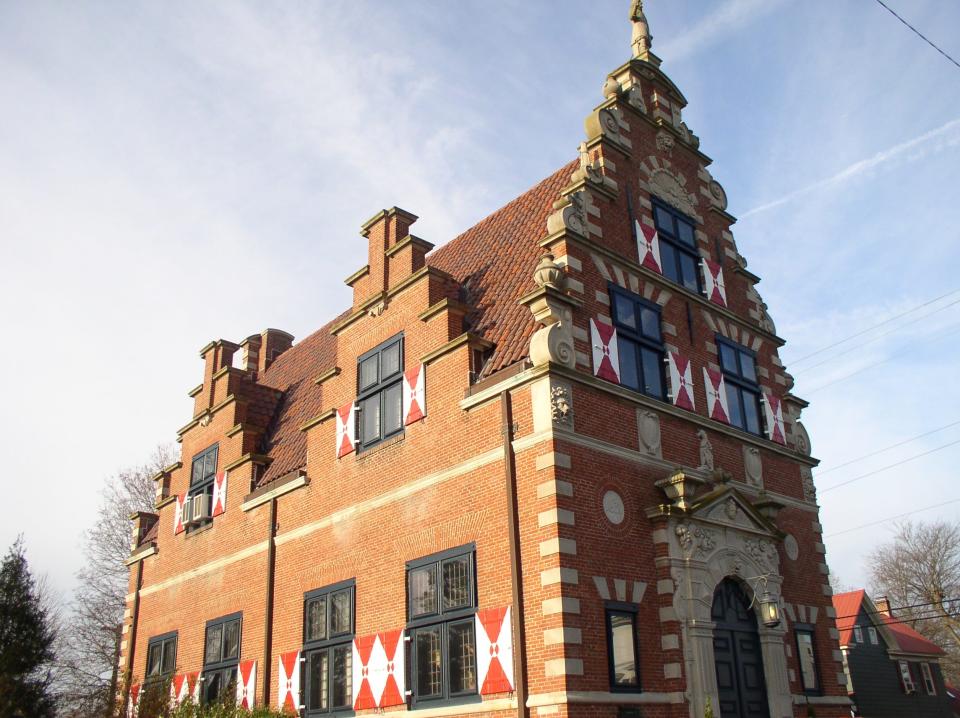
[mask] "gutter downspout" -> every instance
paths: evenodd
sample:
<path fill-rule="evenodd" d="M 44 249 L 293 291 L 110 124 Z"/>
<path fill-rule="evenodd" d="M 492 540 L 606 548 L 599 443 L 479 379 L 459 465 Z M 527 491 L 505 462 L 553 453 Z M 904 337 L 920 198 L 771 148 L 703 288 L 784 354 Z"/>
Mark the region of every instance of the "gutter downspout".
<path fill-rule="evenodd" d="M 263 705 L 270 706 L 270 697 L 272 657 L 272 631 L 275 577 L 275 557 L 276 551 L 275 540 L 277 523 L 276 519 L 277 509 L 277 498 L 273 497 L 270 502 L 267 556 L 267 575 L 265 605 L 264 656 L 262 673 L 264 681 L 263 696 Z"/>
<path fill-rule="evenodd" d="M 508 518 L 512 595 L 515 619 L 514 654 L 516 658 L 514 669 L 514 680 L 517 703 L 517 718 L 527 718 L 527 686 L 525 648 L 525 628 L 522 583 L 522 570 L 520 562 L 519 531 L 515 461 L 512 445 L 514 431 L 512 415 L 512 405 L 509 390 L 504 390 L 501 394 L 502 434 L 504 438 L 503 450 Z"/>
<path fill-rule="evenodd" d="M 138 619 L 140 600 L 140 592 L 142 588 L 143 570 L 143 560 L 137 561 L 137 571 L 132 611 L 129 648 L 127 655 L 124 680 L 123 711 L 123 715 L 126 715 L 129 699 L 132 676 L 132 669 L 134 658 L 138 625 Z"/>

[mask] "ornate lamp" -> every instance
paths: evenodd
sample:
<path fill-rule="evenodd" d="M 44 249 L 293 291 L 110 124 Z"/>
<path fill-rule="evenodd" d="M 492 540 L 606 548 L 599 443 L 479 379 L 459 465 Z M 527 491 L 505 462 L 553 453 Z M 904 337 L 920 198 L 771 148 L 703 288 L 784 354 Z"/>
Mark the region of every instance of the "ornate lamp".
<path fill-rule="evenodd" d="M 769 628 L 773 628 L 779 625 L 781 621 L 780 610 L 778 601 L 769 590 L 765 589 L 759 600 L 760 613 L 763 624 Z"/>

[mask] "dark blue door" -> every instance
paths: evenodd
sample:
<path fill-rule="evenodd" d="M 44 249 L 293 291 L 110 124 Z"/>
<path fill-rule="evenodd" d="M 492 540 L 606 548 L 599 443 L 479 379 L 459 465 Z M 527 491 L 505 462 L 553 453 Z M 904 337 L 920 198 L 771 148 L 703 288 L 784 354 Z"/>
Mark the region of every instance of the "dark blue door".
<path fill-rule="evenodd" d="M 714 632 L 714 648 L 720 715 L 724 718 L 769 718 L 762 659 L 755 615 L 749 607 L 749 600 L 736 582 L 727 578 L 715 590 L 712 609 L 712 618 L 716 625 Z"/>

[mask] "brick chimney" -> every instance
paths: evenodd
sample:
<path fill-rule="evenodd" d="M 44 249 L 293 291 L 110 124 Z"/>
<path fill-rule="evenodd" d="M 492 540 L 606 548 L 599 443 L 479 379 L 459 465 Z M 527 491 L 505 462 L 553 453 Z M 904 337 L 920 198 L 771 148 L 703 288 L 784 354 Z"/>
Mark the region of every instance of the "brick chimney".
<path fill-rule="evenodd" d="M 874 603 L 878 612 L 888 617 L 893 617 L 893 616 L 889 600 L 887 596 L 880 596 L 875 599 Z"/>
<path fill-rule="evenodd" d="M 278 329 L 267 328 L 261 333 L 258 360 L 258 370 L 261 374 L 272 364 L 275 359 L 292 346 L 294 338 L 293 335 Z"/>
<path fill-rule="evenodd" d="M 425 263 L 424 256 L 433 245 L 409 235 L 409 228 L 418 219 L 416 215 L 394 206 L 379 212 L 362 225 L 360 234 L 368 240 L 368 265 L 347 279 L 347 283 L 354 288 L 354 308 L 358 307 L 373 298 L 378 297 Z"/>

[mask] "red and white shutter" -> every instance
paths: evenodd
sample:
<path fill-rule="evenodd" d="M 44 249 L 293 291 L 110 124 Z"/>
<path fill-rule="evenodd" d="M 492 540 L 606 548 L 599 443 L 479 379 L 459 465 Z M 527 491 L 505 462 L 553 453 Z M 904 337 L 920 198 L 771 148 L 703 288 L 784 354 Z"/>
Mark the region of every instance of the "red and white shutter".
<path fill-rule="evenodd" d="M 769 393 L 764 392 L 763 394 L 766 423 L 766 432 L 769 439 L 773 441 L 785 445 L 786 445 L 783 413 L 780 399 Z"/>
<path fill-rule="evenodd" d="M 278 658 L 278 707 L 283 710 L 288 709 L 293 712 L 299 714 L 300 700 L 300 659 L 301 655 L 299 650 L 281 654 Z"/>
<path fill-rule="evenodd" d="M 481 695 L 514 691 L 512 631 L 511 626 L 511 611 L 509 607 L 481 610 L 476 615 L 477 653 L 478 683 Z"/>
<path fill-rule="evenodd" d="M 591 318 L 590 325 L 593 366 L 594 375 L 614 383 L 620 384 L 620 375 L 616 329 L 612 326 Z"/>
<path fill-rule="evenodd" d="M 704 290 L 707 297 L 710 301 L 721 306 L 727 307 L 727 302 L 724 279 L 721 265 L 706 259 L 701 259 L 701 265 L 703 269 L 704 281 Z"/>
<path fill-rule="evenodd" d="M 670 399 L 674 405 L 691 411 L 695 410 L 691 363 L 689 359 L 677 353 L 668 352 L 666 359 L 671 386 Z"/>
<path fill-rule="evenodd" d="M 213 505 L 211 514 L 213 517 L 221 515 L 225 512 L 227 495 L 227 490 L 228 472 L 224 471 L 216 473 L 213 489 Z"/>
<path fill-rule="evenodd" d="M 356 440 L 356 423 L 355 419 L 356 411 L 356 405 L 354 401 L 337 410 L 336 423 L 337 437 L 336 435 L 337 459 L 354 452 Z"/>
<path fill-rule="evenodd" d="M 405 372 L 403 382 L 403 407 L 404 425 L 409 425 L 418 421 L 426 416 L 425 393 L 425 365 L 421 364 Z"/>
<path fill-rule="evenodd" d="M 128 718 L 135 718 L 138 712 L 140 693 L 140 684 L 136 684 L 131 686 L 130 690 L 128 707 L 127 710 L 127 714 Z"/>
<path fill-rule="evenodd" d="M 385 658 L 385 678 L 378 706 L 383 708 L 405 704 L 405 682 L 404 669 L 405 665 L 403 631 L 396 630 L 382 633 L 378 636 Z"/>
<path fill-rule="evenodd" d="M 181 534 L 185 529 L 183 522 L 183 509 L 186 498 L 186 495 L 178 495 L 176 498 L 174 518 L 174 530 L 175 534 Z"/>
<path fill-rule="evenodd" d="M 201 689 L 200 672 L 193 672 L 188 674 L 187 679 L 188 681 L 189 693 L 192 697 L 195 703 L 199 704 L 201 695 Z"/>
<path fill-rule="evenodd" d="M 174 676 L 171 682 L 170 689 L 170 695 L 171 703 L 175 706 L 179 706 L 186 698 L 189 692 L 189 687 L 187 678 L 187 674 L 180 674 Z"/>
<path fill-rule="evenodd" d="M 635 232 L 637 241 L 639 261 L 641 265 L 658 273 L 662 274 L 662 265 L 660 254 L 659 238 L 656 230 L 643 224 L 639 221 L 635 219 Z"/>
<path fill-rule="evenodd" d="M 247 660 L 239 663 L 239 674 L 236 691 L 237 706 L 246 709 L 251 709 L 254 707 L 256 680 L 256 660 Z"/>
<path fill-rule="evenodd" d="M 707 401 L 708 416 L 713 419 L 721 421 L 725 423 L 729 423 L 729 413 L 725 388 L 725 384 L 722 372 L 711 369 L 705 367 L 703 370 Z"/>
<path fill-rule="evenodd" d="M 352 682 L 354 709 L 357 710 L 373 708 L 377 705 L 370 678 L 370 662 L 373 651 L 374 645 L 378 643 L 376 635 L 353 639 L 353 658 L 352 662 L 353 678 Z"/>

